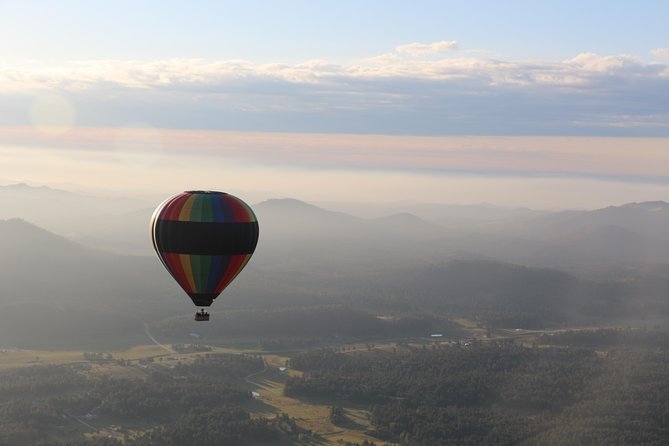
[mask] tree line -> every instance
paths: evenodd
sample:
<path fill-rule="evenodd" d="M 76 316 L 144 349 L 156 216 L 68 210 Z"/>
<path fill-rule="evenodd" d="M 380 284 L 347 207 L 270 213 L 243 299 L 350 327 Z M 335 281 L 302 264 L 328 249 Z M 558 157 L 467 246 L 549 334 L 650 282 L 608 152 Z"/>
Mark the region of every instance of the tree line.
<path fill-rule="evenodd" d="M 456 325 L 447 320 L 429 315 L 406 316 L 388 319 L 379 318 L 373 313 L 345 306 L 298 307 L 275 310 L 239 310 L 227 311 L 213 315 L 220 323 L 200 328 L 198 333 L 202 336 L 212 338 L 227 336 L 255 337 L 271 347 L 275 343 L 280 343 L 280 348 L 300 343 L 302 339 L 363 338 L 383 338 L 399 336 L 426 336 L 434 332 L 456 335 L 459 331 Z M 159 336 L 169 338 L 179 337 L 189 332 L 191 325 L 191 318 L 176 318 L 157 324 L 155 329 Z M 291 342 L 281 342 L 287 339 Z"/>
<path fill-rule="evenodd" d="M 254 443 L 273 443 L 287 436 L 296 436 L 301 432 L 293 420 L 282 415 L 269 418 L 252 416 L 240 405 L 252 399 L 250 392 L 242 387 L 243 377 L 264 367 L 261 358 L 243 355 L 206 354 L 189 363 L 180 363 L 173 368 L 157 365 L 142 379 L 118 378 L 91 373 L 82 366 L 37 366 L 0 373 L 0 445 L 52 445 L 133 446 L 164 445 L 168 446 L 215 445 L 233 446 Z M 84 437 L 76 432 L 79 426 L 72 418 L 91 418 L 94 425 L 97 420 L 111 419 L 126 426 L 140 425 L 153 427 L 138 435 L 126 435 L 123 442 L 112 438 Z"/>
<path fill-rule="evenodd" d="M 669 353 L 663 349 L 647 350 L 623 349 L 604 352 L 578 347 L 527 347 L 505 343 L 455 345 L 434 350 L 417 348 L 392 352 L 379 351 L 344 353 L 327 350 L 312 351 L 293 357 L 290 366 L 304 372 L 302 377 L 289 379 L 285 392 L 293 397 L 328 399 L 339 404 L 352 403 L 369 405 L 374 435 L 382 441 L 394 441 L 406 446 L 449 445 L 528 445 L 631 444 L 660 445 L 669 443 Z"/>

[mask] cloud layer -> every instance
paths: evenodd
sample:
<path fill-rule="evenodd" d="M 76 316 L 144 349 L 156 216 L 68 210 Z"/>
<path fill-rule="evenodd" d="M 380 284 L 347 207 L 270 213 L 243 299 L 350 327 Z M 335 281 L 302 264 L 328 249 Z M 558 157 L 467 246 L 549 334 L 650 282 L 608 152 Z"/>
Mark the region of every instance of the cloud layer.
<path fill-rule="evenodd" d="M 204 160 L 215 159 L 246 165 L 325 171 L 330 170 L 383 171 L 440 174 L 528 177 L 575 177 L 649 183 L 669 183 L 669 159 L 666 155 L 669 138 L 553 137 L 479 137 L 323 134 L 173 130 L 149 128 L 73 128 L 60 133 L 46 132 L 30 127 L 0 127 L 0 151 L 3 147 L 33 147 L 72 151 L 91 156 L 115 154 L 131 164 L 144 164 L 182 157 Z"/>
<path fill-rule="evenodd" d="M 146 61 L 120 60 L 79 61 L 60 66 L 27 65 L 19 67 L 0 67 L 0 125 L 27 125 L 34 101 L 42 95 L 55 93 L 67 98 L 76 111 L 76 125 L 99 126 L 116 126 L 134 122 L 147 122 L 155 127 L 269 131 L 432 134 L 525 135 L 604 135 L 669 136 L 669 66 L 658 61 L 646 62 L 628 55 L 602 55 L 583 53 L 564 61 L 536 60 L 518 61 L 484 57 L 454 51 L 459 47 L 457 41 L 440 41 L 432 43 L 414 43 L 398 46 L 395 52 L 346 64 L 313 59 L 299 64 L 271 63 L 258 64 L 243 60 L 210 61 L 195 59 L 177 59 Z M 656 49 L 653 54 L 662 58 L 667 49 Z"/>
<path fill-rule="evenodd" d="M 73 128 L 53 135 L 31 127 L 3 128 L 0 132 L 0 185 L 21 181 L 57 185 L 76 183 L 80 188 L 131 189 L 154 191 L 164 195 L 191 189 L 222 189 L 258 200 L 288 196 L 311 200 L 393 201 L 406 200 L 458 203 L 489 202 L 506 205 L 543 207 L 576 206 L 597 207 L 623 202 L 667 199 L 669 162 L 666 155 L 669 139 L 653 138 L 511 137 L 452 137 L 377 135 L 264 133 L 138 128 Z"/>

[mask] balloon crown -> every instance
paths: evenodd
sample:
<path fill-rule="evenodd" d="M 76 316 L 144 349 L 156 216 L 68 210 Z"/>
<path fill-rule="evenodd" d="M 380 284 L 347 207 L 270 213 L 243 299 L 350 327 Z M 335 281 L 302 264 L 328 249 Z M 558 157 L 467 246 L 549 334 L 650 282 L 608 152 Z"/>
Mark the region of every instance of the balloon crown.
<path fill-rule="evenodd" d="M 189 191 L 185 191 L 185 193 L 194 194 L 208 194 L 223 195 L 227 195 L 227 193 L 218 191 L 213 191 L 195 190 L 191 190 Z"/>

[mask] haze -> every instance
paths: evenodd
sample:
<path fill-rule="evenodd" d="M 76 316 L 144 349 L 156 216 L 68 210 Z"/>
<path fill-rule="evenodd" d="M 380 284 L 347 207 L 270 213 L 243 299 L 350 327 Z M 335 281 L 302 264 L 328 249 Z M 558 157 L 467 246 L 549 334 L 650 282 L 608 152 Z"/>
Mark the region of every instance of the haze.
<path fill-rule="evenodd" d="M 340 445 L 355 446 L 668 444 L 669 350 L 669 45 L 666 29 L 669 2 L 541 1 L 236 1 L 0 1 L 0 315 L 0 445 L 43 446 Z M 152 212 L 165 198 L 186 190 L 220 190 L 241 197 L 256 212 L 261 236 L 252 260 L 210 308 L 209 322 L 194 321 L 195 306 L 156 257 L 148 228 Z M 197 281 L 211 284 L 211 272 L 202 268 Z M 182 262 L 210 260 L 179 253 Z"/>

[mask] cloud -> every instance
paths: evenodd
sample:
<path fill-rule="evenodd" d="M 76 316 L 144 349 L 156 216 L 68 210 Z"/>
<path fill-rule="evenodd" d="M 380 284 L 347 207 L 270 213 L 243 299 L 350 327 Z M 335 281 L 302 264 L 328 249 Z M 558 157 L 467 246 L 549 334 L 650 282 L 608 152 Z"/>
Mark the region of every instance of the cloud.
<path fill-rule="evenodd" d="M 455 40 L 444 40 L 427 44 L 423 43 L 413 43 L 401 45 L 396 47 L 396 51 L 399 53 L 406 53 L 412 55 L 434 54 L 450 52 L 458 49 L 459 46 L 459 42 Z"/>
<path fill-rule="evenodd" d="M 25 92 L 44 90 L 72 91 L 101 90 L 112 88 L 146 90 L 159 90 L 202 89 L 263 83 L 317 84 L 323 86 L 340 85 L 393 78 L 412 79 L 419 81 L 464 81 L 476 83 L 481 86 L 570 86 L 597 87 L 598 80 L 605 76 L 620 78 L 645 77 L 649 79 L 664 79 L 669 77 L 669 66 L 657 63 L 644 63 L 633 57 L 625 55 L 603 56 L 592 53 L 582 53 L 571 59 L 563 61 L 509 61 L 479 57 L 451 57 L 433 60 L 405 60 L 392 53 L 387 53 L 357 64 L 338 64 L 323 60 L 310 60 L 296 64 L 274 63 L 256 64 L 243 60 L 206 61 L 198 59 L 173 59 L 149 61 L 117 60 L 100 60 L 77 62 L 55 67 L 29 67 L 19 70 L 0 67 L 0 93 Z"/>
<path fill-rule="evenodd" d="M 651 53 L 652 54 L 657 57 L 662 58 L 669 58 L 669 48 L 659 48 L 652 50 Z"/>
<path fill-rule="evenodd" d="M 452 56 L 424 59 L 403 57 L 395 52 L 352 63 L 336 63 L 320 59 L 291 64 L 276 62 L 258 64 L 239 59 L 215 61 L 196 59 L 78 61 L 58 66 L 0 67 L 0 125 L 22 125 L 36 97 L 52 93 L 65 97 L 74 108 L 78 126 L 119 126 L 129 122 L 146 122 L 154 127 L 257 131 L 441 134 L 668 136 L 669 66 L 656 62 L 646 63 L 632 56 L 582 53 L 568 60 L 508 60 L 480 55 Z"/>

